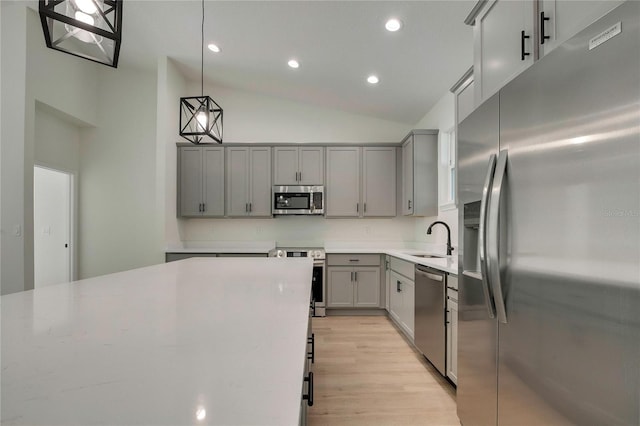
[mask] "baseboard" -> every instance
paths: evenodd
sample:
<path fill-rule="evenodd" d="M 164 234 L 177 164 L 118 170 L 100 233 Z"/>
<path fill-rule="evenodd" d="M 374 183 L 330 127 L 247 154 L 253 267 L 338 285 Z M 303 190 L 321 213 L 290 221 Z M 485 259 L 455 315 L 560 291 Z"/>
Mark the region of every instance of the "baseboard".
<path fill-rule="evenodd" d="M 383 316 L 387 315 L 387 311 L 383 308 L 377 308 L 355 309 L 338 309 L 326 308 L 326 316 Z"/>

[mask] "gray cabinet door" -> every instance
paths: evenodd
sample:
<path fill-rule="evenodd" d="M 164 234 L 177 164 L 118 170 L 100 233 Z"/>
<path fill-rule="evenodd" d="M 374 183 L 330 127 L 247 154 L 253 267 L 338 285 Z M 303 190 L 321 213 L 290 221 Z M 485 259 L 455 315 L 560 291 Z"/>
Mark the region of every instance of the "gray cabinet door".
<path fill-rule="evenodd" d="M 250 185 L 249 204 L 249 215 L 254 216 L 271 216 L 271 157 L 271 147 L 260 147 L 258 148 L 250 148 L 250 174 L 249 179 Z"/>
<path fill-rule="evenodd" d="M 394 271 L 390 271 L 389 308 L 389 312 L 392 317 L 396 322 L 401 323 L 402 321 L 401 317 L 403 309 L 403 304 L 402 283 L 404 278 Z"/>
<path fill-rule="evenodd" d="M 208 217 L 217 217 L 224 216 L 224 170 L 225 166 L 224 161 L 224 148 L 220 147 L 208 147 L 202 148 L 203 174 L 203 211 L 202 215 Z"/>
<path fill-rule="evenodd" d="M 179 165 L 178 210 L 178 216 L 201 216 L 202 192 L 202 152 L 200 147 L 179 147 Z"/>
<path fill-rule="evenodd" d="M 474 30 L 474 72 L 476 76 L 476 105 L 487 99 L 514 77 L 519 74 L 532 64 L 534 60 L 534 50 L 535 36 L 533 28 L 534 24 L 534 1 L 523 1 L 493 0 L 486 5 L 484 9 L 476 19 Z M 521 34 L 522 30 L 529 38 L 524 40 L 524 51 L 530 53 L 522 58 Z"/>
<path fill-rule="evenodd" d="M 273 185 L 298 185 L 298 174 L 299 170 L 298 159 L 299 152 L 298 151 L 298 147 L 292 146 L 283 147 L 274 147 L 274 178 Z"/>
<path fill-rule="evenodd" d="M 413 140 L 412 137 L 402 146 L 402 174 L 403 178 L 402 187 L 402 211 L 403 215 L 413 215 L 413 206 L 414 202 L 413 197 L 414 190 L 413 155 Z"/>
<path fill-rule="evenodd" d="M 415 282 L 404 278 L 402 286 L 402 301 L 403 305 L 402 310 L 402 324 L 412 341 L 414 338 L 415 310 Z"/>
<path fill-rule="evenodd" d="M 375 267 L 354 268 L 355 277 L 354 296 L 354 307 L 379 307 L 380 303 L 380 289 L 379 268 Z"/>
<path fill-rule="evenodd" d="M 353 274 L 353 268 L 345 267 L 333 267 L 327 268 L 328 272 L 327 287 L 328 287 L 327 302 L 327 307 L 353 307 L 354 303 Z"/>
<path fill-rule="evenodd" d="M 539 26 L 539 30 L 544 24 L 544 35 L 549 36 L 542 45 L 541 33 L 537 38 L 540 45 L 540 57 L 547 54 L 598 18 L 622 3 L 620 0 L 584 0 L 580 1 L 546 0 L 540 0 L 540 9 L 549 20 Z"/>
<path fill-rule="evenodd" d="M 299 149 L 299 185 L 324 185 L 324 147 L 305 147 L 301 146 Z"/>
<path fill-rule="evenodd" d="M 244 216 L 248 215 L 249 192 L 249 157 L 250 149 L 243 147 L 230 147 L 226 149 L 226 207 L 228 216 Z"/>
<path fill-rule="evenodd" d="M 358 147 L 327 147 L 327 169 L 325 194 L 326 200 L 326 217 L 358 217 L 360 213 L 360 153 L 361 149 Z"/>
<path fill-rule="evenodd" d="M 396 149 L 393 147 L 364 147 L 363 152 L 363 216 L 368 217 L 391 217 L 396 216 Z"/>

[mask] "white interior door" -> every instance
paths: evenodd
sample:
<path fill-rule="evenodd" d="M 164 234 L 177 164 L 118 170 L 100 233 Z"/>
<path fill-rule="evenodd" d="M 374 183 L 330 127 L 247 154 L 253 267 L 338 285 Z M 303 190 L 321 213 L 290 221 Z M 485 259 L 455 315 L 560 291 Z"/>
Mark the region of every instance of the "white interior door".
<path fill-rule="evenodd" d="M 71 175 L 67 173 L 36 166 L 34 170 L 34 272 L 35 288 L 71 281 L 71 201 Z"/>

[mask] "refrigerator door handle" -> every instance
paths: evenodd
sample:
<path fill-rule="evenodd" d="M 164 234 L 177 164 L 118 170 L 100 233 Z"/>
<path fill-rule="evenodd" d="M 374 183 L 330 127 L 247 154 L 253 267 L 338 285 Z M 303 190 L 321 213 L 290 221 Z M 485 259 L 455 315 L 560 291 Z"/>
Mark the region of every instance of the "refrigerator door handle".
<path fill-rule="evenodd" d="M 480 263 L 483 291 L 489 316 L 491 318 L 495 318 L 495 307 L 489 281 L 488 260 L 486 256 L 486 245 L 487 241 L 486 236 L 487 227 L 486 226 L 489 192 L 493 182 L 496 163 L 496 155 L 492 154 L 489 159 L 489 165 L 483 187 L 481 202 L 479 224 L 479 228 L 478 247 Z"/>
<path fill-rule="evenodd" d="M 499 257 L 499 246 L 500 242 L 499 227 L 499 213 L 503 186 L 506 174 L 507 160 L 507 150 L 502 150 L 499 154 L 489 200 L 488 219 L 488 250 L 490 281 L 492 288 L 494 297 L 494 301 L 499 322 L 507 324 L 507 320 L 506 309 L 501 279 Z"/>

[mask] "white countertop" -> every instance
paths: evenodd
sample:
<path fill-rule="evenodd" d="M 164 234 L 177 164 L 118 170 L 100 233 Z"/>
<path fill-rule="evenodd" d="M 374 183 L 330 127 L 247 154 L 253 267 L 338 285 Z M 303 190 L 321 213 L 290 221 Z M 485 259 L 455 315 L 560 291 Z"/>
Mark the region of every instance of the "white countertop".
<path fill-rule="evenodd" d="M 2 333 L 2 425 L 187 425 L 191 424 L 242 425 L 297 425 L 302 393 L 312 269 L 312 259 L 227 258 L 193 258 L 1 297 Z M 204 409 L 207 417 L 199 421 L 196 413 Z"/>
<path fill-rule="evenodd" d="M 383 254 L 393 256 L 413 263 L 435 268 L 450 274 L 458 275 L 458 258 L 455 253 L 451 256 L 447 256 L 442 253 L 417 249 L 395 249 L 371 248 L 354 246 L 353 247 L 330 248 L 325 250 L 327 254 Z M 413 256 L 416 254 L 428 254 L 444 256 L 440 258 L 424 258 Z"/>

